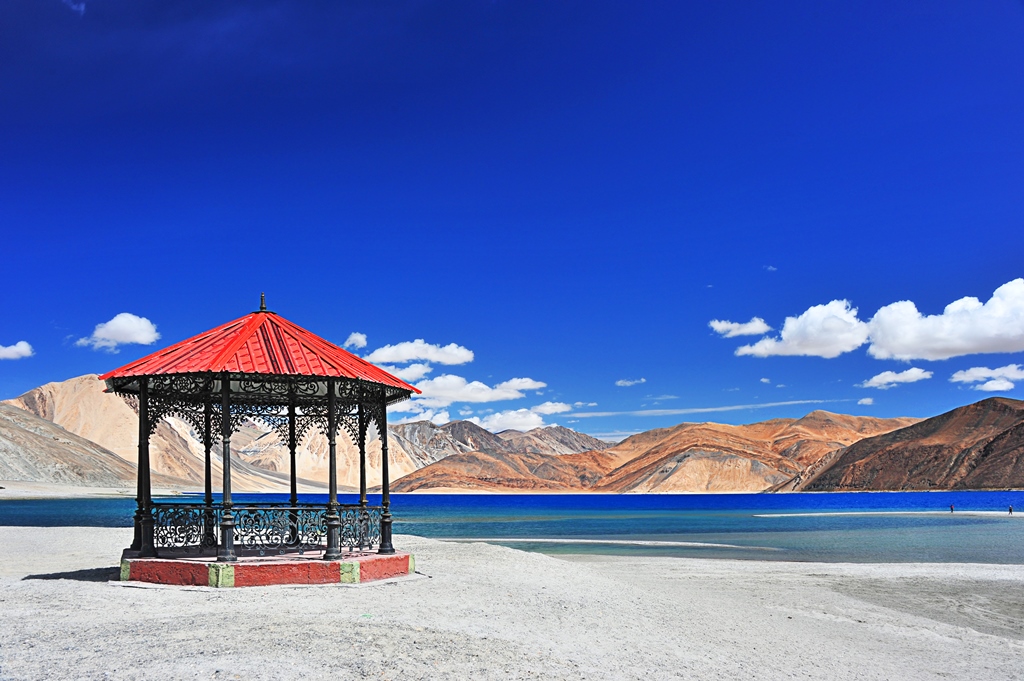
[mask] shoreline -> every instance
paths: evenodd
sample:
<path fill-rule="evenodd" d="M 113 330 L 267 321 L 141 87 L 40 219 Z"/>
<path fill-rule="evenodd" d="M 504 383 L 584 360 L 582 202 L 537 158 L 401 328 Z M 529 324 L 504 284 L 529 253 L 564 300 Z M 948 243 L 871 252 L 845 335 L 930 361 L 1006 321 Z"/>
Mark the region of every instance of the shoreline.
<path fill-rule="evenodd" d="M 1016 489 L 942 490 L 852 490 L 773 493 L 764 491 L 744 492 L 667 492 L 625 493 L 570 491 L 520 490 L 489 490 L 454 488 L 432 488 L 407 492 L 391 492 L 392 496 L 411 495 L 419 496 L 440 495 L 465 496 L 491 496 L 495 495 L 524 496 L 528 495 L 545 496 L 599 497 L 606 496 L 648 496 L 657 497 L 680 496 L 697 496 L 760 495 L 784 497 L 791 495 L 871 494 L 920 493 L 1024 492 Z M 31 499 L 135 498 L 136 490 L 134 485 L 111 487 L 61 484 L 57 483 L 24 481 L 0 481 L 0 500 Z M 153 497 L 171 497 L 204 494 L 202 489 L 175 488 L 153 488 Z M 233 494 L 287 494 L 287 490 L 277 492 L 233 490 Z M 359 490 L 339 488 L 339 494 L 355 494 Z M 303 492 L 303 494 L 327 494 L 326 488 L 321 492 Z M 369 489 L 370 494 L 380 494 L 380 489 Z"/>
<path fill-rule="evenodd" d="M 409 535 L 395 535 L 396 547 L 415 553 L 421 578 L 349 589 L 331 586 L 216 588 L 201 587 L 125 588 L 112 584 L 121 548 L 131 539 L 131 529 L 0 527 L 0 543 L 9 548 L 0 565 L 0 666 L 5 678 L 219 678 L 272 679 L 330 675 L 335 678 L 528 679 L 792 679 L 1019 679 L 1024 646 L 1024 566 L 963 564 L 840 564 L 591 555 L 553 557 L 487 544 L 460 545 Z"/>

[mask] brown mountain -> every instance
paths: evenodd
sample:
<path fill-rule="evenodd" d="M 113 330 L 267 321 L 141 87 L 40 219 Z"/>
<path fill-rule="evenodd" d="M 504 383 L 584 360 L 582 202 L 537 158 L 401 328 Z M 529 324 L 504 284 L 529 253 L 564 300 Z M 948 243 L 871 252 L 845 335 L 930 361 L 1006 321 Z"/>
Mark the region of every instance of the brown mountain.
<path fill-rule="evenodd" d="M 1024 487 L 1024 402 L 1005 398 L 990 398 L 920 422 L 905 428 L 859 441 L 839 453 L 831 463 L 807 479 L 798 489 L 813 491 L 854 490 L 1000 489 Z"/>
<path fill-rule="evenodd" d="M 134 487 L 136 479 L 136 467 L 110 451 L 86 439 L 69 432 L 51 422 L 9 405 L 0 404 L 0 480 L 42 482 L 86 486 L 119 487 Z M 178 485 L 183 481 L 156 475 L 153 484 L 168 486 Z"/>
<path fill-rule="evenodd" d="M 707 423 L 686 423 L 675 427 L 644 432 L 603 450 L 564 455 L 507 451 L 469 452 L 440 460 L 395 482 L 396 491 L 443 488 L 538 490 L 628 492 L 761 491 L 789 481 L 828 454 L 870 435 L 887 432 L 914 423 L 915 419 L 879 419 L 840 415 L 818 410 L 800 419 L 779 419 L 742 426 Z"/>
<path fill-rule="evenodd" d="M 136 414 L 121 398 L 104 392 L 105 385 L 92 374 L 60 382 L 50 383 L 5 402 L 91 441 L 134 467 L 137 456 L 138 423 Z M 567 429 L 545 428 L 523 433 L 507 431 L 502 438 L 468 421 L 457 421 L 442 426 L 421 422 L 389 426 L 389 468 L 393 480 L 454 454 L 476 451 L 506 452 L 519 446 L 545 453 L 579 452 L 601 442 Z M 233 481 L 237 491 L 286 491 L 289 472 L 288 450 L 275 433 L 259 423 L 251 422 L 232 437 Z M 186 423 L 173 417 L 160 422 L 150 442 L 153 474 L 171 478 L 195 489 L 202 489 L 204 452 L 199 435 Z M 327 439 L 315 432 L 302 442 L 297 453 L 297 469 L 301 491 L 323 492 L 327 478 Z M 356 445 L 343 435 L 338 440 L 338 478 L 341 489 L 357 490 L 359 482 L 358 451 Z M 367 441 L 367 477 L 370 488 L 381 485 L 381 442 L 372 428 Z M 219 455 L 214 457 L 214 487 L 218 490 L 220 477 Z M 508 444 L 519 436 L 521 445 Z"/>
<path fill-rule="evenodd" d="M 561 426 L 554 425 L 538 428 L 525 432 L 510 430 L 499 432 L 496 436 L 505 442 L 505 449 L 512 452 L 563 455 L 574 454 L 587 451 L 599 451 L 610 448 L 612 444 Z"/>

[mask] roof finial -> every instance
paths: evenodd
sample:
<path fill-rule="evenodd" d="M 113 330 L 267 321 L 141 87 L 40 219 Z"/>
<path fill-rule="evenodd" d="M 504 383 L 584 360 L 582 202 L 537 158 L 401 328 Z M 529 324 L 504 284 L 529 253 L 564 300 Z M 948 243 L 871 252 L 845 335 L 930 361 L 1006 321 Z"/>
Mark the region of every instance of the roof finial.
<path fill-rule="evenodd" d="M 260 310 L 262 312 L 266 312 L 267 310 L 265 300 L 265 293 L 261 291 L 261 295 Z"/>

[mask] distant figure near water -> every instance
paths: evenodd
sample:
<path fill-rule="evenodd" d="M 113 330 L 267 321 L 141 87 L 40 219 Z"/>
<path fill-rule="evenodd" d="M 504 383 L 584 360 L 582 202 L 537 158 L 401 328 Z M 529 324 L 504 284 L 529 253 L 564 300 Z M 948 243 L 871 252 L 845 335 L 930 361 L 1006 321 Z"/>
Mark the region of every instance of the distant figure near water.
<path fill-rule="evenodd" d="M 1012 516 L 1013 514 L 1013 507 L 1011 504 L 1009 507 L 1009 515 Z"/>
<path fill-rule="evenodd" d="M 950 504 L 950 512 L 953 513 L 954 511 L 954 505 L 952 504 Z"/>

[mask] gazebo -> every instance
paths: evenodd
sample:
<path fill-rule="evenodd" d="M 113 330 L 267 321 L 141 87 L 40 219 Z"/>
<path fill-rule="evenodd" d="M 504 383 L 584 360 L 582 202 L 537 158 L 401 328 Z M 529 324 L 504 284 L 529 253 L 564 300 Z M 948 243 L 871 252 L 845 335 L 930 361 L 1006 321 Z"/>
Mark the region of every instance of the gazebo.
<path fill-rule="evenodd" d="M 341 560 L 344 552 L 394 554 L 390 507 L 386 407 L 419 392 L 415 387 L 266 309 L 262 294 L 259 310 L 159 351 L 101 376 L 109 391 L 122 396 L 139 415 L 137 506 L 134 517 L 134 539 L 125 556 L 138 559 L 169 559 L 215 554 L 216 563 L 234 563 L 242 556 L 318 556 L 329 562 Z M 288 448 L 290 463 L 290 495 L 288 503 L 233 503 L 232 498 L 231 436 L 246 421 L 258 421 L 273 429 Z M 205 450 L 205 496 L 202 504 L 152 500 L 149 441 L 158 423 L 169 415 L 184 420 L 201 437 Z M 328 498 L 326 504 L 300 503 L 297 495 L 296 448 L 315 428 L 328 440 Z M 358 447 L 360 472 L 358 504 L 338 503 L 336 438 L 343 429 Z M 368 428 L 373 423 L 381 440 L 381 505 L 372 507 L 367 502 L 366 445 Z M 219 440 L 222 471 L 221 499 L 213 499 L 213 445 Z"/>

